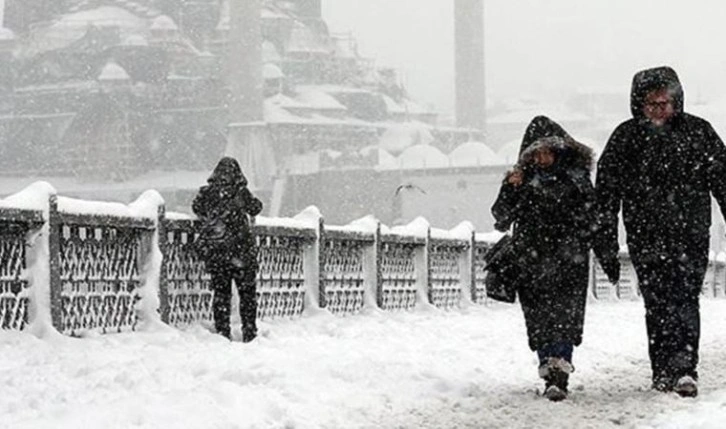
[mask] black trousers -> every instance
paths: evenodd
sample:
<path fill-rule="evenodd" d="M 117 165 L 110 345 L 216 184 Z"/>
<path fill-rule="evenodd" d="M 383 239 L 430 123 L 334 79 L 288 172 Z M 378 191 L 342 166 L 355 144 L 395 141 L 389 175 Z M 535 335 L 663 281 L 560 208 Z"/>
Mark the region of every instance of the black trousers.
<path fill-rule="evenodd" d="M 248 342 L 255 338 L 257 333 L 256 321 L 257 313 L 256 285 L 255 280 L 257 270 L 251 269 L 246 270 L 227 265 L 210 269 L 211 283 L 214 294 L 212 307 L 216 332 L 231 339 L 230 313 L 231 309 L 231 297 L 232 293 L 231 284 L 234 280 L 240 300 L 240 312 L 243 341 Z"/>
<path fill-rule="evenodd" d="M 707 260 L 703 258 L 685 259 L 686 260 L 653 258 L 644 261 L 634 258 L 635 267 L 646 310 L 646 325 L 649 342 L 649 354 L 653 376 L 653 380 L 665 379 L 674 381 L 685 375 L 698 379 L 697 366 L 699 360 L 700 314 L 699 297 L 706 272 Z"/>

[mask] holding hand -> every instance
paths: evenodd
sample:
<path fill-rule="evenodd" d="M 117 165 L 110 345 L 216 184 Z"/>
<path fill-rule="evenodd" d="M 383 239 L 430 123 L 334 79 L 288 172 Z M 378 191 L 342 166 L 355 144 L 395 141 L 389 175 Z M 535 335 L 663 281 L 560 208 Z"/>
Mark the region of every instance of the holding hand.
<path fill-rule="evenodd" d="M 603 258 L 599 261 L 601 266 L 603 270 L 607 276 L 609 281 L 614 285 L 618 285 L 620 278 L 620 263 L 617 257 L 612 258 Z"/>
<path fill-rule="evenodd" d="M 523 180 L 523 173 L 521 169 L 517 167 L 515 167 L 507 173 L 506 181 L 507 183 L 516 186 L 514 187 L 521 185 Z"/>

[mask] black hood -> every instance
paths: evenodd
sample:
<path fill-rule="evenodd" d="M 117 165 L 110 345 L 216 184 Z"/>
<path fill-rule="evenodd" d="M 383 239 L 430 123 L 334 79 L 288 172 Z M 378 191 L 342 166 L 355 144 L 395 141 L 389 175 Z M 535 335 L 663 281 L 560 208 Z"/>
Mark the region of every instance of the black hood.
<path fill-rule="evenodd" d="M 520 147 L 519 156 L 523 153 L 539 139 L 547 137 L 559 137 L 567 139 L 572 139 L 570 135 L 557 123 L 549 118 L 543 115 L 534 117 L 527 127 Z"/>
<path fill-rule="evenodd" d="M 656 90 L 667 89 L 673 97 L 675 114 L 677 115 L 683 112 L 684 100 L 684 93 L 676 71 L 667 66 L 662 66 L 654 68 L 643 70 L 635 74 L 633 78 L 631 90 L 631 112 L 634 118 L 640 119 L 644 118 L 643 107 L 646 95 L 650 92 Z"/>
<path fill-rule="evenodd" d="M 212 174 L 207 180 L 210 185 L 232 185 L 234 184 L 242 186 L 247 186 L 247 179 L 243 174 L 237 160 L 231 157 L 223 157 L 216 166 Z"/>
<path fill-rule="evenodd" d="M 542 146 L 547 147 L 555 152 L 558 160 L 557 163 L 564 167 L 575 167 L 589 169 L 593 166 L 594 156 L 592 149 L 574 139 L 556 122 L 545 116 L 537 116 L 530 123 L 526 129 L 520 149 L 518 164 L 523 167 L 533 164 L 533 153 L 537 148 Z"/>

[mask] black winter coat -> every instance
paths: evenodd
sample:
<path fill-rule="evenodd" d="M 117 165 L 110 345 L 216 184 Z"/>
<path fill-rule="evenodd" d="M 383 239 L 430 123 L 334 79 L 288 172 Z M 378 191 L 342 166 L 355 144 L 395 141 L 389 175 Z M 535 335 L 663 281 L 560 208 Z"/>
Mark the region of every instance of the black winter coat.
<path fill-rule="evenodd" d="M 224 225 L 224 239 L 222 245 L 215 245 L 211 248 L 205 248 L 201 253 L 206 254 L 206 261 L 207 268 L 213 270 L 219 268 L 231 267 L 257 270 L 257 263 L 256 259 L 257 249 L 254 238 L 251 233 L 248 216 L 256 216 L 262 211 L 262 204 L 260 200 L 253 196 L 247 187 L 247 181 L 235 159 L 228 157 L 223 157 L 208 180 L 208 185 L 201 187 L 192 205 L 193 210 L 203 223 L 210 218 L 221 219 Z M 201 246 L 212 246 L 208 243 L 201 242 Z"/>
<path fill-rule="evenodd" d="M 711 193 L 716 198 L 722 210 L 726 209 L 726 147 L 708 122 L 683 111 L 683 90 L 675 72 L 667 66 L 638 72 L 633 79 L 631 95 L 631 110 L 633 117 L 617 127 L 610 138 L 599 160 L 596 184 L 598 207 L 599 238 L 596 245 L 601 264 L 611 278 L 619 278 L 619 267 L 617 263 L 618 241 L 618 215 L 622 207 L 629 251 L 637 272 L 642 272 L 647 262 L 661 259 L 683 264 L 683 268 L 703 277 L 707 264 L 711 218 Z M 652 127 L 642 111 L 646 94 L 652 90 L 666 88 L 673 95 L 675 115 L 661 127 Z"/>
<path fill-rule="evenodd" d="M 590 149 L 576 142 L 557 124 L 548 118 L 541 116 L 530 122 L 524 137 L 517 167 L 524 171 L 524 180 L 518 187 L 505 181 L 492 210 L 497 229 L 504 231 L 514 224 L 513 237 L 522 273 L 517 290 L 524 315 L 531 349 L 536 350 L 556 342 L 567 342 L 577 345 L 581 344 L 589 273 L 589 253 L 594 222 L 594 191 L 590 178 L 590 167 L 594 158 Z M 556 161 L 550 168 L 543 169 L 534 165 L 532 154 L 538 147 L 547 147 L 555 153 Z"/>

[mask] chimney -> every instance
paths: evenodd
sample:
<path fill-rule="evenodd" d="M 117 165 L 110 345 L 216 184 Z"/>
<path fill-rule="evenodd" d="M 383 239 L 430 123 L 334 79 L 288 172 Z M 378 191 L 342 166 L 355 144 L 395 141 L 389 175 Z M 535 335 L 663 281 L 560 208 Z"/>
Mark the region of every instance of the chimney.
<path fill-rule="evenodd" d="M 485 109 L 486 105 L 485 92 L 484 43 L 484 0 L 454 0 L 455 36 L 456 121 L 458 126 L 485 130 Z"/>

